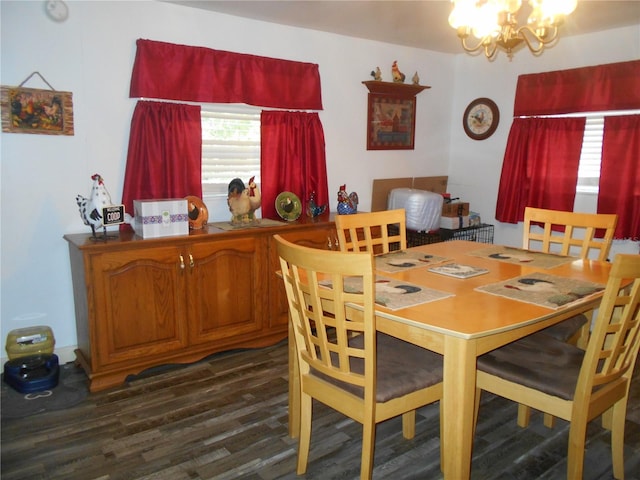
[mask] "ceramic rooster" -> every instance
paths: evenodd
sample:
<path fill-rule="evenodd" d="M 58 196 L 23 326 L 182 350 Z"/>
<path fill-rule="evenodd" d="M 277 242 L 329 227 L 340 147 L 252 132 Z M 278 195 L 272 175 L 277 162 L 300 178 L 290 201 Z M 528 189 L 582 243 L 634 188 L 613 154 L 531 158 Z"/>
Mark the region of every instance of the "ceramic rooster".
<path fill-rule="evenodd" d="M 313 218 L 323 214 L 325 212 L 328 205 L 326 204 L 319 206 L 316 202 L 316 193 L 312 192 L 307 203 L 307 216 Z"/>
<path fill-rule="evenodd" d="M 79 208 L 80 216 L 85 224 L 91 227 L 93 233 L 93 237 L 96 238 L 96 230 L 102 227 L 106 239 L 106 227 L 103 223 L 102 211 L 104 207 L 111 206 L 112 204 L 110 195 L 105 186 L 102 177 L 97 173 L 92 176 L 93 183 L 90 195 L 87 199 L 80 195 L 76 195 L 76 201 Z"/>
<path fill-rule="evenodd" d="M 358 197 L 357 192 L 352 192 L 348 195 L 346 189 L 346 184 L 341 186 L 338 195 L 338 199 L 337 212 L 340 214 L 350 214 L 357 213 Z"/>
<path fill-rule="evenodd" d="M 380 81 L 382 80 L 382 76 L 381 71 L 379 67 L 376 67 L 376 70 L 372 71 L 371 70 L 370 76 L 374 78 L 375 81 Z"/>
<path fill-rule="evenodd" d="M 252 206 L 252 201 L 250 195 L 250 188 L 245 187 L 244 182 L 239 178 L 235 178 L 230 183 L 228 189 L 228 195 L 227 202 L 229 209 L 232 214 L 231 223 L 235 225 L 240 224 L 247 224 L 255 222 L 256 219 L 254 214 L 255 210 Z"/>
<path fill-rule="evenodd" d="M 394 61 L 392 65 L 392 74 L 393 82 L 398 83 L 404 83 L 406 75 L 400 71 L 396 61 Z"/>
<path fill-rule="evenodd" d="M 261 207 L 261 193 L 255 181 L 255 177 L 251 177 L 248 183 L 249 193 L 249 198 L 252 211 L 254 212 Z"/>

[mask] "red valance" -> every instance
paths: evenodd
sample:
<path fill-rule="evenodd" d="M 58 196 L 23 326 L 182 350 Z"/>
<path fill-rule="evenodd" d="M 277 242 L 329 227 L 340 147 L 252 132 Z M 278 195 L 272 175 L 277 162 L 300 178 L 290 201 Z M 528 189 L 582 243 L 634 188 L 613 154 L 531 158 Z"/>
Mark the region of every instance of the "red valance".
<path fill-rule="evenodd" d="M 640 60 L 534 74 L 519 75 L 514 106 L 514 116 L 528 116 L 573 113 L 578 112 L 593 112 L 611 110 L 623 110 L 640 108 Z"/>
<path fill-rule="evenodd" d="M 318 65 L 211 49 L 138 39 L 136 56 L 131 79 L 130 97 L 140 97 L 211 103 L 243 103 L 256 106 L 304 110 L 322 110 L 320 78 Z"/>

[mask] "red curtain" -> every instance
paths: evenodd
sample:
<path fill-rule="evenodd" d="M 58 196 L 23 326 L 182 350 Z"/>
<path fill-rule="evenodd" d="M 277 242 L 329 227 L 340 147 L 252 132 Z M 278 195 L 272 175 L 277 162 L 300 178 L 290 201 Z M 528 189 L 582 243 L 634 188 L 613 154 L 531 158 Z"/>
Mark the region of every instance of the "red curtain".
<path fill-rule="evenodd" d="M 261 177 L 262 211 L 263 218 L 278 218 L 275 206 L 275 200 L 278 194 L 284 191 L 292 192 L 300 198 L 305 213 L 307 202 L 312 191 L 316 193 L 316 204 L 321 205 L 328 203 L 328 187 L 326 169 L 325 144 L 323 129 L 317 113 L 274 111 L 263 111 L 261 117 Z"/>
<path fill-rule="evenodd" d="M 201 144 L 202 140 L 200 110 L 199 106 L 147 101 L 139 101 L 136 106 L 132 119 L 122 201 L 127 212 L 133 212 L 133 200 L 142 199 L 155 199 L 182 198 L 188 195 L 202 197 L 201 172 Z"/>
<path fill-rule="evenodd" d="M 603 139 L 603 145 L 598 200 L 598 213 L 618 213 L 618 223 L 614 238 L 640 240 L 640 115 L 627 115 L 625 116 L 614 116 L 605 118 Z"/>
<path fill-rule="evenodd" d="M 572 211 L 574 203 L 585 118 L 579 118 L 515 118 L 511 128 L 503 163 L 496 208 L 496 219 L 502 222 L 515 223 L 523 220 L 525 206 L 568 211 Z"/>
<path fill-rule="evenodd" d="M 318 65 L 204 48 L 138 39 L 130 87 L 130 97 L 141 97 L 212 103 L 240 103 L 273 108 L 322 110 L 320 78 Z"/>
<path fill-rule="evenodd" d="M 528 116 L 558 114 L 580 112 L 592 112 L 612 110 L 636 109 L 640 107 L 640 60 L 526 75 L 520 75 L 518 79 L 514 109 L 514 116 Z"/>

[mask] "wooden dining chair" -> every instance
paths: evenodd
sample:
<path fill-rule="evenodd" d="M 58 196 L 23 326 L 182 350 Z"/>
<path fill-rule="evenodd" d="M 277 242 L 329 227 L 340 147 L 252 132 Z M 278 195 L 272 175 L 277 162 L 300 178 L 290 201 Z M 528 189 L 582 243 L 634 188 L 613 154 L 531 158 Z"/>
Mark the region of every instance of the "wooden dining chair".
<path fill-rule="evenodd" d="M 568 453 L 567 479 L 582 479 L 587 423 L 603 413 L 603 426 L 611 430 L 613 472 L 616 480 L 624 477 L 623 450 L 626 409 L 631 380 L 640 344 L 640 255 L 618 254 L 615 258 L 586 350 L 548 337 L 529 336 L 478 357 L 476 408 L 478 407 L 482 390 L 525 404 L 570 422 Z M 631 285 L 625 286 L 630 279 Z"/>
<path fill-rule="evenodd" d="M 606 261 L 609 255 L 618 218 L 616 214 L 597 214 L 570 212 L 526 207 L 524 216 L 523 237 L 523 248 L 548 253 L 557 253 L 561 255 L 573 255 L 583 259 L 592 258 L 601 261 Z M 542 332 L 560 340 L 574 343 L 581 342 L 581 346 L 586 346 L 590 324 L 589 319 L 584 314 L 578 315 L 546 329 Z M 603 232 L 602 238 L 595 238 L 596 232 Z M 541 232 L 536 226 L 542 227 Z"/>
<path fill-rule="evenodd" d="M 336 215 L 335 221 L 339 244 L 341 251 L 367 251 L 376 254 L 387 253 L 392 250 L 403 250 L 407 248 L 406 229 L 406 214 L 404 209 L 396 209 L 365 213 L 360 213 L 348 215 Z M 398 229 L 398 233 L 389 234 L 388 227 L 395 225 Z"/>
<path fill-rule="evenodd" d="M 562 255 L 573 255 L 582 259 L 591 258 L 601 261 L 606 261 L 609 255 L 618 218 L 616 214 L 597 214 L 572 212 L 526 207 L 524 216 L 523 235 L 523 248 Z M 549 335 L 556 339 L 578 345 L 582 348 L 586 348 L 593 315 L 593 310 L 581 313 L 543 330 L 539 334 Z M 528 426 L 531 410 L 520 404 L 518 411 L 518 424 L 523 427 Z M 553 427 L 554 419 L 549 415 L 545 415 L 545 426 Z M 596 232 L 604 232 L 601 238 L 596 238 Z"/>
<path fill-rule="evenodd" d="M 374 274 L 373 257 L 369 252 L 344 252 L 320 250 L 292 244 L 276 234 L 275 238 L 287 297 L 299 368 L 299 380 L 301 399 L 297 474 L 306 472 L 311 437 L 312 398 L 363 424 L 361 464 L 361 478 L 371 478 L 373 464 L 376 424 L 402 414 L 402 429 L 404 438 L 413 438 L 415 431 L 415 410 L 442 398 L 442 356 L 398 339 L 376 331 Z"/>

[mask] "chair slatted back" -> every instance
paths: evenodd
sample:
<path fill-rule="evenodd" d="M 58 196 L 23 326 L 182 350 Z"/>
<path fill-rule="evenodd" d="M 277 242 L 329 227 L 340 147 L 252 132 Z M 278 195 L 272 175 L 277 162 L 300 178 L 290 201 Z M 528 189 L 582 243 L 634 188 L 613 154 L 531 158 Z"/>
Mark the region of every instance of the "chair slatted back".
<path fill-rule="evenodd" d="M 337 234 L 341 251 L 366 251 L 376 254 L 388 253 L 390 250 L 397 249 L 403 250 L 407 248 L 406 229 L 406 216 L 404 208 L 366 213 L 360 213 L 348 215 L 337 215 L 335 219 Z M 398 234 L 390 235 L 388 229 L 390 225 L 398 226 Z"/>
<path fill-rule="evenodd" d="M 581 393 L 603 396 L 620 384 L 629 384 L 640 346 L 640 255 L 618 254 L 615 258 L 596 321 L 585 355 L 576 391 L 576 402 Z M 633 280 L 630 285 L 624 286 L 629 280 Z"/>
<path fill-rule="evenodd" d="M 532 243 L 541 241 L 541 249 L 535 249 L 547 253 L 552 252 L 564 255 L 574 255 L 578 249 L 580 258 L 588 258 L 591 250 L 598 251 L 597 260 L 606 261 L 609 254 L 618 218 L 616 214 L 599 214 L 568 212 L 526 207 L 524 217 L 523 248 L 532 250 Z M 597 230 L 604 230 L 604 238 L 595 238 Z M 538 233 L 535 228 L 540 223 L 544 231 Z M 554 229 L 564 227 L 564 232 L 553 233 Z M 560 250 L 555 252 L 554 247 Z"/>
<path fill-rule="evenodd" d="M 301 373 L 308 374 L 311 369 L 333 378 L 365 389 L 365 398 L 373 399 L 375 384 L 374 368 L 375 362 L 374 276 L 373 257 L 368 253 L 330 251 L 305 247 L 291 243 L 276 234 L 275 238 L 287 295 Z M 364 348 L 349 346 L 348 338 L 364 333 Z M 352 370 L 352 359 L 364 359 L 364 372 Z M 354 308 L 354 304 L 362 307 Z"/>

